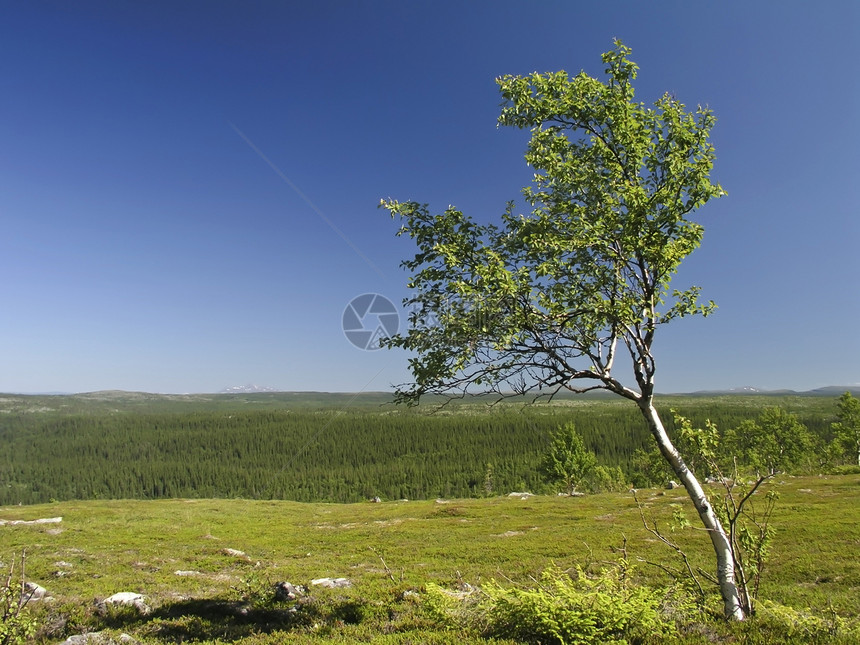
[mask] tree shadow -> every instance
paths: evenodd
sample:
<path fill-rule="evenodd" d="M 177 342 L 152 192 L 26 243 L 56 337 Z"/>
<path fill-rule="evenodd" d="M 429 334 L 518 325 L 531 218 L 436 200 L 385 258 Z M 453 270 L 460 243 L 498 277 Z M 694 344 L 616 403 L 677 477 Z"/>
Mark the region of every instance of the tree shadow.
<path fill-rule="evenodd" d="M 136 632 L 147 637 L 168 642 L 201 641 L 236 641 L 254 634 L 270 634 L 277 631 L 286 631 L 309 626 L 322 617 L 321 607 L 311 599 L 282 607 L 253 607 L 240 602 L 215 598 L 211 599 L 188 599 L 164 604 L 144 615 L 131 608 L 109 611 L 98 619 L 99 627 Z"/>

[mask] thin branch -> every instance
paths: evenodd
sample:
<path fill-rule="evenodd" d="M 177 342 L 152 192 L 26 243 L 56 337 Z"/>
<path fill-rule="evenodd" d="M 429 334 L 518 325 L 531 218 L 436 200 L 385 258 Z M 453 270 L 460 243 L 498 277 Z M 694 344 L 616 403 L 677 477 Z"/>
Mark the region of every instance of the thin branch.
<path fill-rule="evenodd" d="M 697 572 L 710 582 L 718 586 L 719 582 L 717 578 L 712 574 L 704 570 L 697 566 Z"/>
<path fill-rule="evenodd" d="M 368 547 L 370 551 L 374 553 L 378 557 L 382 564 L 388 576 L 393 583 L 397 582 L 391 569 L 389 568 L 381 554 L 380 555 L 374 547 Z"/>
<path fill-rule="evenodd" d="M 736 513 L 739 515 L 743 512 L 743 508 L 746 503 L 755 493 L 762 483 L 774 476 L 774 474 L 769 474 L 771 475 L 760 476 L 754 485 L 748 493 L 743 497 L 738 505 Z"/>
<path fill-rule="evenodd" d="M 677 580 L 681 577 L 681 573 L 677 569 L 673 569 L 667 566 L 660 563 L 654 562 L 637 556 L 637 561 L 642 563 L 662 570 L 674 580 L 678 581 Z"/>
<path fill-rule="evenodd" d="M 693 569 L 685 552 L 675 543 L 667 538 L 659 531 L 656 521 L 653 521 L 653 528 L 649 526 L 645 517 L 643 508 L 634 489 L 633 496 L 640 514 L 645 529 L 666 545 L 675 551 L 681 559 L 686 569 L 689 578 L 696 586 L 703 603 L 706 597 L 704 590 Z"/>

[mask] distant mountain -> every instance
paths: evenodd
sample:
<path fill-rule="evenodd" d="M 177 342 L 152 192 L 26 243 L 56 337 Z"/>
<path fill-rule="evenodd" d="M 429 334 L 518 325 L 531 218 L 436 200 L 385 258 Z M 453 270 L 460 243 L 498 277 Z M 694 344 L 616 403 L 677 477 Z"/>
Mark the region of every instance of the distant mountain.
<path fill-rule="evenodd" d="M 812 394 L 831 396 L 839 396 L 847 391 L 852 393 L 852 395 L 856 395 L 860 394 L 860 385 L 853 385 L 849 386 L 831 386 L 823 387 L 811 390 L 807 393 Z"/>
<path fill-rule="evenodd" d="M 278 392 L 279 390 L 270 387 L 251 384 L 246 385 L 234 386 L 225 388 L 218 393 L 224 394 L 237 394 L 260 393 L 265 393 Z"/>
<path fill-rule="evenodd" d="M 829 386 L 803 391 L 799 391 L 788 389 L 783 389 L 771 390 L 748 386 L 739 387 L 721 390 L 702 390 L 689 393 L 690 395 L 699 396 L 734 395 L 732 394 L 749 395 L 786 395 L 809 396 L 838 396 L 847 391 L 855 395 L 860 395 L 860 385 L 851 385 L 847 386 Z"/>

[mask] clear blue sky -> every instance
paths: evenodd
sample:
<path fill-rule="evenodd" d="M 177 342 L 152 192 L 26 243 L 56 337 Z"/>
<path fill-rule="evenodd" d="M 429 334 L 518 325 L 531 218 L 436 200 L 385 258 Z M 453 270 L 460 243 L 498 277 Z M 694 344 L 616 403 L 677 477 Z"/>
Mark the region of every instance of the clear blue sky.
<path fill-rule="evenodd" d="M 686 262 L 678 284 L 697 283 L 721 308 L 707 320 L 682 320 L 663 330 L 656 346 L 660 392 L 743 386 L 802 389 L 860 383 L 858 220 L 860 7 L 856 2 L 403 2 L 6 2 L 0 22 L 0 392 L 121 390 L 204 392 L 250 382 L 286 390 L 379 391 L 408 379 L 405 354 L 355 349 L 340 329 L 344 307 L 359 293 L 378 292 L 398 303 L 407 292 L 399 262 L 415 250 L 377 204 L 382 196 L 428 202 L 437 211 L 452 203 L 483 222 L 496 218 L 532 175 L 523 160 L 525 133 L 495 127 L 499 103 L 495 76 L 562 69 L 602 74 L 601 55 L 617 36 L 630 46 L 641 71 L 636 92 L 647 103 L 669 90 L 689 106 L 706 103 L 717 113 L 715 177 L 730 193 L 697 213 L 706 230 L 703 246 Z"/>

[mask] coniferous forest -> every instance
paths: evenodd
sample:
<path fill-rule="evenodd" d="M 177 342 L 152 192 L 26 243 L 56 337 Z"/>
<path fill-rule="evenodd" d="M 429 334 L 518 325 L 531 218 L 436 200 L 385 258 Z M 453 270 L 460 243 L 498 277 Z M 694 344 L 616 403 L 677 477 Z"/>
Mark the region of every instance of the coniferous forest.
<path fill-rule="evenodd" d="M 518 491 L 546 491 L 538 470 L 551 433 L 571 421 L 602 465 L 617 466 L 632 480 L 632 456 L 637 449 L 650 449 L 651 442 L 637 408 L 621 400 L 595 398 L 549 404 L 488 406 L 478 403 L 412 410 L 382 404 L 370 397 L 351 406 L 327 405 L 325 400 L 282 396 L 230 397 L 178 403 L 160 399 L 66 400 L 63 406 L 54 405 L 64 397 L 40 397 L 39 405 L 5 405 L 0 416 L 0 505 L 27 504 L 74 499 L 235 498 L 343 502 L 357 501 L 377 496 L 383 499 L 486 496 Z M 670 406 L 701 425 L 709 418 L 723 431 L 757 415 L 765 406 L 779 405 L 796 414 L 812 433 L 827 442 L 835 411 L 834 399 L 827 397 L 723 397 L 674 397 L 663 402 L 664 415 L 671 426 Z"/>

